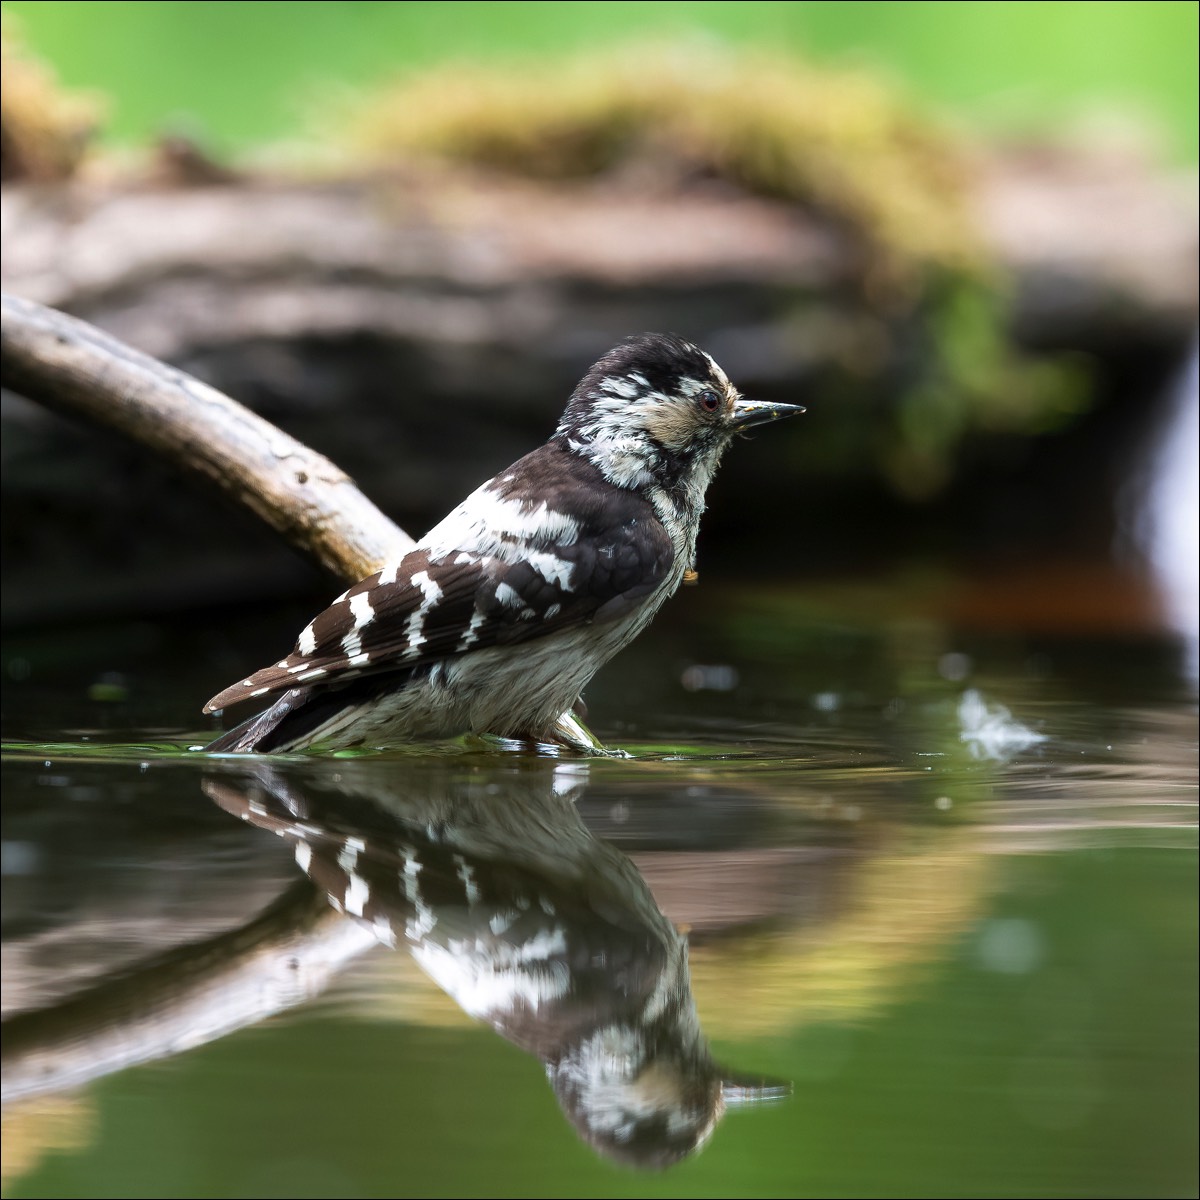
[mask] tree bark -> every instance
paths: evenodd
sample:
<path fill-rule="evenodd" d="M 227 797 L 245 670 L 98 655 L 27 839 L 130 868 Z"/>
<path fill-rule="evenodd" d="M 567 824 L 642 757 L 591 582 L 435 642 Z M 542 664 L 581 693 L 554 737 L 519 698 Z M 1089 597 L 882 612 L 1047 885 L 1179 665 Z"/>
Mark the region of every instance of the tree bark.
<path fill-rule="evenodd" d="M 0 379 L 3 385 L 58 412 L 103 424 L 149 447 L 179 469 L 204 476 L 235 501 L 251 509 L 294 546 L 345 580 L 354 582 L 407 553 L 414 541 L 363 495 L 348 476 L 328 460 L 205 383 L 137 351 L 86 323 L 31 301 L 5 294 L 0 299 L 4 321 L 0 342 Z"/>

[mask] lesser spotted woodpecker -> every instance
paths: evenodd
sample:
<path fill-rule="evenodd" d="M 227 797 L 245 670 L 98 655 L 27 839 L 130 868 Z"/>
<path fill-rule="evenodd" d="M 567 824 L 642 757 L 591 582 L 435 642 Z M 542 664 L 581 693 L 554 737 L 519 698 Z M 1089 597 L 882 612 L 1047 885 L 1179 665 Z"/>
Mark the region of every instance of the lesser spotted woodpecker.
<path fill-rule="evenodd" d="M 744 399 L 710 355 L 675 334 L 631 336 L 595 363 L 578 384 L 551 439 L 474 491 L 403 558 L 349 588 L 302 630 L 293 653 L 213 696 L 205 712 L 281 692 L 269 708 L 211 743 L 211 751 L 276 752 L 308 748 L 378 747 L 470 733 L 573 744 L 560 722 L 596 671 L 641 631 L 692 567 L 705 493 L 724 450 L 735 433 L 804 409 Z"/>

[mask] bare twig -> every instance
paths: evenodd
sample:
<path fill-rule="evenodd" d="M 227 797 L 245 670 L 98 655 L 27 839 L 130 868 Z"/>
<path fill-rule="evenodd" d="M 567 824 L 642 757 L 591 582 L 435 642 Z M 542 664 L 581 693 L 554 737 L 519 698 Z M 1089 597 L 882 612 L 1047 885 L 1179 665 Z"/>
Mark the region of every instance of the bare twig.
<path fill-rule="evenodd" d="M 253 510 L 289 542 L 346 581 L 355 582 L 412 549 L 413 540 L 378 509 L 337 466 L 207 384 L 135 350 L 89 324 L 33 302 L 6 294 L 0 297 L 4 324 L 0 338 L 0 381 L 9 388 L 56 411 L 103 424 L 147 446 L 175 465 L 208 478 L 237 502 Z"/>

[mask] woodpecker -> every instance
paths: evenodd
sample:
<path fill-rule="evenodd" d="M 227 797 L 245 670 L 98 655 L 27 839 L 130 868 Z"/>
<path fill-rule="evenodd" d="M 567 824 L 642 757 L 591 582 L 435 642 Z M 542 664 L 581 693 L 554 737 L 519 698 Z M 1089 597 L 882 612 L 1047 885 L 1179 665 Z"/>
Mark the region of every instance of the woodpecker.
<path fill-rule="evenodd" d="M 310 748 L 382 747 L 471 733 L 597 749 L 581 725 L 564 719 L 595 672 L 644 628 L 694 565 L 696 541 L 708 483 L 734 434 L 804 410 L 799 406 L 745 400 L 710 355 L 676 334 L 648 333 L 629 337 L 595 363 L 579 382 L 551 439 L 478 488 L 402 558 L 349 588 L 303 629 L 291 654 L 221 691 L 206 704 L 205 713 L 280 693 L 269 708 L 213 741 L 210 751 L 280 753 Z"/>

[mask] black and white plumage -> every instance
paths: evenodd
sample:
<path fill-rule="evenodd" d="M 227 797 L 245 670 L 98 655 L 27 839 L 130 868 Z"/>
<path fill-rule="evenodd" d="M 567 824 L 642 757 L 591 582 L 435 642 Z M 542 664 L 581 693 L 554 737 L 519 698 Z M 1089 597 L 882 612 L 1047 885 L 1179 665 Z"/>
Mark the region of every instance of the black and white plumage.
<path fill-rule="evenodd" d="M 677 335 L 645 334 L 627 339 L 594 364 L 577 386 L 552 439 L 474 491 L 402 559 L 349 588 L 303 630 L 291 655 L 222 691 L 206 704 L 205 712 L 282 692 L 267 710 L 214 741 L 209 749 L 235 752 L 392 745 L 471 732 L 545 741 L 565 739 L 559 723 L 597 669 L 638 635 L 692 566 L 705 493 L 723 451 L 737 432 L 803 409 L 745 400 L 710 356 Z"/>
<path fill-rule="evenodd" d="M 289 776 L 263 760 L 250 762 L 244 781 L 227 772 L 204 780 L 205 792 L 227 812 L 290 843 L 298 865 L 337 910 L 390 948 L 407 947 L 417 964 L 468 1014 L 541 1062 L 562 1110 L 581 1137 L 599 1153 L 633 1167 L 663 1168 L 701 1149 L 728 1107 L 778 1100 L 791 1091 L 786 1082 L 740 1077 L 715 1062 L 701 1028 L 691 987 L 687 939 L 660 909 L 647 882 L 630 858 L 591 833 L 576 806 L 590 785 L 588 764 L 517 761 L 506 770 L 490 770 L 486 787 L 445 758 L 434 757 L 398 772 L 371 759 L 346 762 L 335 776 Z"/>

